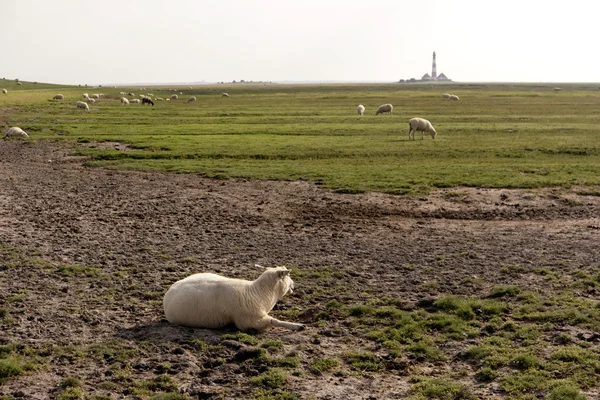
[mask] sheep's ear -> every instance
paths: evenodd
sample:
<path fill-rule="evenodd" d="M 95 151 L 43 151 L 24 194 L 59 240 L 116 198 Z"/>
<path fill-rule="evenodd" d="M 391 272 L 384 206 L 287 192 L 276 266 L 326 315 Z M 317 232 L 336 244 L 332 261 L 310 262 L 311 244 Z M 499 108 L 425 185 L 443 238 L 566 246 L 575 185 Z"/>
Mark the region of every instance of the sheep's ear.
<path fill-rule="evenodd" d="M 255 267 L 258 269 L 265 269 L 267 268 L 263 266 L 258 264 L 255 264 Z"/>
<path fill-rule="evenodd" d="M 288 275 L 289 275 L 291 271 L 289 270 L 281 270 L 277 272 L 279 273 L 278 274 L 279 278 L 283 278 Z"/>

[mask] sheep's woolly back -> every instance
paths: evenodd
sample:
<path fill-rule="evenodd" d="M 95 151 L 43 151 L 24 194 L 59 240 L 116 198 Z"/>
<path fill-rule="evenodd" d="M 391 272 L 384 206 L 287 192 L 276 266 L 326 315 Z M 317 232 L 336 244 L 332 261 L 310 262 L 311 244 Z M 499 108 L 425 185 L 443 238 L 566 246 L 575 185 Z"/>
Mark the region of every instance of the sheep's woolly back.
<path fill-rule="evenodd" d="M 365 111 L 365 108 L 362 104 L 357 106 L 357 111 L 359 115 L 363 115 Z"/>
<path fill-rule="evenodd" d="M 278 300 L 293 290 L 293 282 L 289 275 L 290 271 L 286 267 L 268 268 L 260 277 L 253 281 L 229 278 L 210 273 L 195 274 L 174 283 L 165 294 L 163 303 L 166 318 L 169 322 L 187 326 L 209 328 L 221 328 L 233 322 L 239 329 L 260 329 L 257 323 L 265 318 L 272 309 Z"/>
<path fill-rule="evenodd" d="M 188 103 L 190 102 L 194 102 L 196 101 L 196 97 L 194 96 L 190 97 L 187 101 Z"/>
<path fill-rule="evenodd" d="M 2 89 L 2 93 L 5 94 L 9 93 L 8 92 L 7 89 Z"/>

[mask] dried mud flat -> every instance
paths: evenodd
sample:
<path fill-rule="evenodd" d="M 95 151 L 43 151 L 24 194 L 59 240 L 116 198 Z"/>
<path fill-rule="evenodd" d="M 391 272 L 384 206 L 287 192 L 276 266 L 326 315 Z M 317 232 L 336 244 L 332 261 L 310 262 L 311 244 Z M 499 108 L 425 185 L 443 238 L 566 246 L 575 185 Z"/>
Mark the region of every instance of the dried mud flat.
<path fill-rule="evenodd" d="M 257 335 L 260 340 L 275 339 L 282 341 L 286 352 L 299 354 L 303 364 L 317 357 L 335 357 L 347 349 L 369 348 L 373 343 L 345 333 L 344 325 L 337 320 L 325 327 L 313 317 L 331 299 L 348 305 L 383 296 L 396 298 L 409 309 L 422 299 L 441 294 L 483 295 L 494 285 L 516 283 L 499 269 L 508 265 L 541 266 L 561 264 L 572 269 L 599 263 L 600 198 L 569 189 L 549 189 L 529 191 L 453 188 L 418 197 L 371 194 L 350 195 L 333 193 L 308 182 L 218 181 L 191 175 L 121 171 L 83 167 L 84 158 L 72 156 L 74 149 L 48 142 L 7 141 L 0 143 L 0 244 L 4 251 L 0 266 L 0 300 L 13 321 L 0 336 L 0 344 L 13 343 L 35 347 L 50 346 L 61 351 L 72 346 L 91 348 L 95 344 L 120 343 L 138 349 L 129 362 L 129 380 L 147 379 L 168 362 L 168 372 L 182 392 L 194 398 L 243 398 L 252 392 L 247 380 L 258 372 L 227 359 L 217 364 L 193 346 L 197 337 L 209 344 L 222 344 L 221 334 L 236 332 L 171 327 L 163 318 L 160 299 L 171 283 L 189 274 L 205 270 L 250 279 L 258 275 L 252 264 L 283 265 L 305 271 L 339 271 L 353 278 L 344 281 L 347 290 L 333 294 L 324 290 L 332 281 L 293 275 L 297 290 L 274 308 L 275 317 L 298 309 L 295 320 L 306 323 L 308 329 L 294 334 L 277 328 Z M 113 359 L 105 353 L 103 357 L 56 357 L 50 367 L 9 379 L 0 386 L 0 395 L 36 399 L 52 398 L 61 380 L 71 375 L 81 378 L 85 394 L 110 393 L 110 387 L 102 382 L 114 380 Z M 289 376 L 286 389 L 300 398 L 336 399 L 403 398 L 407 395 L 407 374 L 395 372 L 337 377 L 332 374 Z M 518 283 L 542 293 L 546 290 L 543 280 L 533 278 Z M 83 267 L 80 278 L 57 272 L 62 265 Z M 239 354 L 239 344 L 226 342 L 232 358 Z M 12 297 L 25 293 L 23 301 L 7 302 Z M 130 393 L 113 393 L 113 398 L 130 398 Z"/>

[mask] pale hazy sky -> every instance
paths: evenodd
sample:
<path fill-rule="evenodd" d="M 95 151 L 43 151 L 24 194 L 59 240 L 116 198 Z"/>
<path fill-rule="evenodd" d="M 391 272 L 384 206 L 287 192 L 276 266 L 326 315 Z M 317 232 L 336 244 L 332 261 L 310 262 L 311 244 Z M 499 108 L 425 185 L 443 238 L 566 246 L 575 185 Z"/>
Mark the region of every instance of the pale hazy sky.
<path fill-rule="evenodd" d="M 249 80 L 258 81 L 395 81 L 430 74 L 432 53 L 436 50 L 438 70 L 457 82 L 489 81 L 532 82 L 600 82 L 600 52 L 595 47 L 599 32 L 600 2 L 593 0 L 550 1 L 502 0 L 493 2 L 482 0 L 224 0 L 0 0 L 0 77 L 30 81 L 73 84 L 142 83 Z"/>

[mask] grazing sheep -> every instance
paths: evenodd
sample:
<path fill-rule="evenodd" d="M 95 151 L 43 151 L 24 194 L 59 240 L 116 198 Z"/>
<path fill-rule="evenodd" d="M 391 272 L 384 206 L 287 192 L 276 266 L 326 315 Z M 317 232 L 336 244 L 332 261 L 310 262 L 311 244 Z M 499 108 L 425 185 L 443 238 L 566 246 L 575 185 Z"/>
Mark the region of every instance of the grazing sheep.
<path fill-rule="evenodd" d="M 426 132 L 430 133 L 433 140 L 437 134 L 435 129 L 432 124 L 428 120 L 420 118 L 412 118 L 409 122 L 409 140 L 415 140 L 414 133 L 420 131 L 422 132 L 422 141 Z"/>
<path fill-rule="evenodd" d="M 95 99 L 99 99 L 100 98 L 100 94 L 93 94 L 92 93 L 91 98 Z"/>
<path fill-rule="evenodd" d="M 178 99 L 178 95 L 174 94 L 171 96 L 171 100 L 176 100 Z"/>
<path fill-rule="evenodd" d="M 232 323 L 240 330 L 247 330 L 252 329 L 261 331 L 271 326 L 278 326 L 293 330 L 304 329 L 304 325 L 295 323 L 281 321 L 267 315 L 275 305 L 277 301 L 294 290 L 294 284 L 289 275 L 291 271 L 284 267 L 268 268 L 254 281 L 229 278 L 210 273 L 203 273 L 195 274 L 174 283 L 168 290 L 163 299 L 164 312 L 167 319 L 170 323 L 193 327 L 215 329 L 224 327 Z"/>
<path fill-rule="evenodd" d="M 93 104 L 94 103 L 96 102 L 96 99 L 92 98 L 87 98 L 86 101 Z"/>
<path fill-rule="evenodd" d="M 4 89 L 2 89 L 2 94 L 7 94 L 8 93 L 7 89 L 2 88 Z"/>
<path fill-rule="evenodd" d="M 147 97 L 143 97 L 145 98 L 142 98 L 142 105 L 147 104 L 152 104 L 150 105 L 154 106 L 154 103 L 151 98 Z"/>
<path fill-rule="evenodd" d="M 124 97 L 121 97 L 120 102 L 124 105 L 129 105 L 130 103 L 128 99 Z"/>
<path fill-rule="evenodd" d="M 85 99 L 88 99 L 89 97 L 88 93 L 85 93 L 81 96 Z"/>
<path fill-rule="evenodd" d="M 376 114 L 377 115 L 385 113 L 389 113 L 389 115 L 392 115 L 393 109 L 393 105 L 388 103 L 389 104 L 384 104 L 378 107 Z"/>
<path fill-rule="evenodd" d="M 358 115 L 362 116 L 363 114 L 364 116 L 365 108 L 362 104 L 360 105 L 358 105 L 357 108 Z"/>
<path fill-rule="evenodd" d="M 450 95 L 449 99 L 452 100 L 459 100 L 459 97 L 456 95 Z"/>
<path fill-rule="evenodd" d="M 159 98 L 155 98 L 155 101 L 164 101 L 164 98 L 158 97 Z"/>
<path fill-rule="evenodd" d="M 444 93 L 443 96 L 444 99 L 449 99 L 451 95 L 447 93 Z"/>
<path fill-rule="evenodd" d="M 64 99 L 64 95 L 62 94 L 56 94 L 53 98 L 53 100 L 62 100 Z"/>
<path fill-rule="evenodd" d="M 222 93 L 222 97 L 230 97 L 228 93 Z"/>
<path fill-rule="evenodd" d="M 20 82 L 15 83 L 20 86 L 21 85 L 23 84 Z"/>
<path fill-rule="evenodd" d="M 141 102 L 140 99 L 134 98 L 136 99 L 133 99 L 129 102 L 134 103 L 139 103 Z"/>
<path fill-rule="evenodd" d="M 197 101 L 196 100 L 196 98 L 197 97 L 194 96 L 190 97 L 187 101 L 188 103 L 193 102 Z"/>
<path fill-rule="evenodd" d="M 89 105 L 85 102 L 81 101 L 77 101 L 76 105 L 78 109 L 79 108 L 84 109 L 84 110 L 89 111 Z"/>
<path fill-rule="evenodd" d="M 8 137 L 15 137 L 28 138 L 29 136 L 28 134 L 19 127 L 12 127 L 3 131 L 4 134 L 2 138 L 4 139 Z"/>
<path fill-rule="evenodd" d="M 554 91 L 562 91 L 563 89 L 559 87 L 554 87 Z"/>

